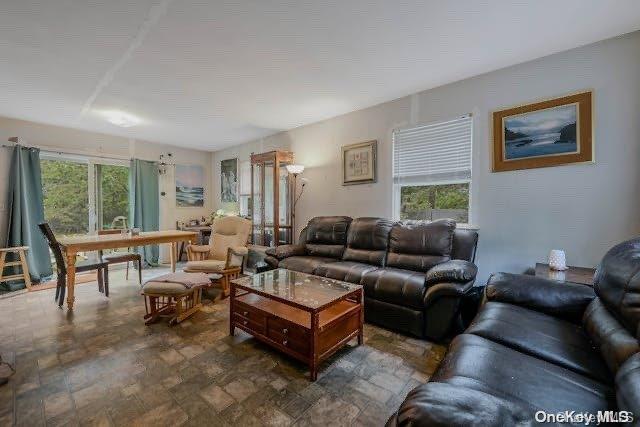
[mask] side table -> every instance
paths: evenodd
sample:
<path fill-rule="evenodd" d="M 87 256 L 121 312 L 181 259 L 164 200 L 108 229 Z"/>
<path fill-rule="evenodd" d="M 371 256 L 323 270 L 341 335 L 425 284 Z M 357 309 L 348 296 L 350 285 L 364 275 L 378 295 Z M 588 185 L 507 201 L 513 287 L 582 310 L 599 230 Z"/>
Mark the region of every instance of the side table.
<path fill-rule="evenodd" d="M 595 269 L 591 268 L 569 266 L 567 270 L 561 271 L 551 270 L 548 264 L 540 263 L 536 263 L 535 270 L 535 276 L 554 280 L 567 282 L 586 285 L 589 286 L 593 286 L 593 277 L 595 273 Z"/>

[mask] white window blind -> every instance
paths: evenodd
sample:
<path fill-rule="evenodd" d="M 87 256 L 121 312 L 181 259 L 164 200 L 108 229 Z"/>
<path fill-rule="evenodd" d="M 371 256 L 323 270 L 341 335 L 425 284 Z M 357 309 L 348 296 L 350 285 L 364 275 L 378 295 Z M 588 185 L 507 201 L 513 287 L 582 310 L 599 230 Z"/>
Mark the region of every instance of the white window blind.
<path fill-rule="evenodd" d="M 447 121 L 398 130 L 393 132 L 393 167 L 394 183 L 408 185 L 426 184 L 470 180 L 471 174 L 472 117 L 469 115 Z"/>

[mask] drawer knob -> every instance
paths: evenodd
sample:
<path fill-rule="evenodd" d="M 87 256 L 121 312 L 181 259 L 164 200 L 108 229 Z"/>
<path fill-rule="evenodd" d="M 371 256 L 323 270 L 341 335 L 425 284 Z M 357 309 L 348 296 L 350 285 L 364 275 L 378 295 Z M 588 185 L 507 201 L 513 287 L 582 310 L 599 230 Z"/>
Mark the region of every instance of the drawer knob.
<path fill-rule="evenodd" d="M 283 329 L 283 334 L 288 334 L 288 329 L 286 328 Z"/>
<path fill-rule="evenodd" d="M 288 340 L 284 339 L 286 340 L 283 340 L 282 344 L 285 346 L 289 345 L 288 344 Z"/>
<path fill-rule="evenodd" d="M 244 320 L 243 323 L 245 325 L 247 325 L 248 321 L 246 320 Z"/>
<path fill-rule="evenodd" d="M 248 311 L 244 311 L 243 314 L 243 316 L 247 316 L 248 315 Z"/>

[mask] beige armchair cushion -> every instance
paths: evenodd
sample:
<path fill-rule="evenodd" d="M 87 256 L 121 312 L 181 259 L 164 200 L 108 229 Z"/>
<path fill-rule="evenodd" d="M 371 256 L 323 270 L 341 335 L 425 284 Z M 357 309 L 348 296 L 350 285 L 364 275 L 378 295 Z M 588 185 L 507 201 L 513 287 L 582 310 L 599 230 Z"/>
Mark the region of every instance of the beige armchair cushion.
<path fill-rule="evenodd" d="M 226 260 L 203 260 L 201 261 L 188 261 L 185 266 L 184 269 L 185 272 L 211 272 L 220 271 L 224 269 Z"/>
<path fill-rule="evenodd" d="M 210 239 L 210 254 L 209 258 L 215 260 L 226 260 L 228 249 L 246 246 L 251 230 L 252 224 L 250 220 L 235 216 L 217 218 L 213 223 L 212 228 L 212 233 Z"/>

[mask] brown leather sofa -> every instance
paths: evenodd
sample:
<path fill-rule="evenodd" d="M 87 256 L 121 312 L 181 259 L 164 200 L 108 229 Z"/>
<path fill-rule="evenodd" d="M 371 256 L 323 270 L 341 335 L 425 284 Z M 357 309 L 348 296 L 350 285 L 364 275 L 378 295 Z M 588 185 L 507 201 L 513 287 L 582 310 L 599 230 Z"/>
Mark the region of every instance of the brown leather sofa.
<path fill-rule="evenodd" d="M 353 218 L 342 216 L 314 217 L 302 231 L 298 244 L 281 246 L 267 250 L 266 262 L 273 268 L 284 268 L 360 284 L 365 288 L 365 321 L 419 337 L 440 340 L 458 325 L 460 299 L 473 285 L 477 271 L 474 261 L 478 235 L 476 231 L 457 229 L 453 220 L 441 220 L 433 222 L 395 222 L 381 218 Z"/>
<path fill-rule="evenodd" d="M 594 287 L 552 281 L 531 276 L 502 273 L 494 274 L 488 282 L 482 307 L 468 329 L 453 340 L 443 361 L 429 382 L 411 391 L 396 413 L 388 422 L 387 426 L 535 425 L 543 419 L 540 411 L 553 414 L 573 411 L 597 415 L 598 411 L 620 411 L 616 414 L 601 412 L 612 424 L 615 416 L 622 425 L 640 425 L 640 237 L 613 247 L 605 256 L 597 270 Z M 597 425 L 595 419 L 588 425 Z"/>

